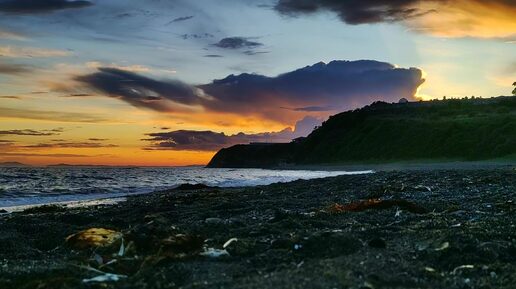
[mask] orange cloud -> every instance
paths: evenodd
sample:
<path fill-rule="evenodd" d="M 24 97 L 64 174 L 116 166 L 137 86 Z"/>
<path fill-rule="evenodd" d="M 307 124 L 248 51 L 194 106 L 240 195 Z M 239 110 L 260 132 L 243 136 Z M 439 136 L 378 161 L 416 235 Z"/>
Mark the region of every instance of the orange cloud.
<path fill-rule="evenodd" d="M 30 47 L 5 46 L 4 46 L 0 46 L 0 56 L 14 58 L 29 58 L 38 57 L 36 58 L 43 57 L 59 57 L 71 55 L 70 51 L 51 49 L 40 48 Z"/>
<path fill-rule="evenodd" d="M 407 20 L 407 25 L 412 29 L 419 32 L 428 33 L 436 36 L 453 38 L 454 37 L 496 38 L 507 38 L 516 37 L 516 5 L 510 1 L 491 1 L 469 0 L 456 0 L 443 2 L 429 1 L 422 1 L 418 5 L 421 10 L 436 11 L 432 13 L 427 13 L 419 17 L 415 17 Z"/>

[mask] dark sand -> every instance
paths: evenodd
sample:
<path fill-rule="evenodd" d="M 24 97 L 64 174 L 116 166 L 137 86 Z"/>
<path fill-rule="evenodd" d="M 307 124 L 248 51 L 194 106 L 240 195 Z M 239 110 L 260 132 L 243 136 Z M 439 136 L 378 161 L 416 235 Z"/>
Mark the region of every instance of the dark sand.
<path fill-rule="evenodd" d="M 0 288 L 301 288 L 516 288 L 516 171 L 510 168 L 490 169 L 389 171 L 368 175 L 346 176 L 250 188 L 178 190 L 131 197 L 125 202 L 116 205 L 69 209 L 61 207 L 45 207 L 24 212 L 0 215 Z M 116 255 L 120 245 L 95 250 L 74 250 L 64 243 L 66 236 L 90 227 L 103 227 L 123 232 L 125 245 L 131 244 L 122 257 Z M 429 212 L 420 214 L 392 208 L 354 212 L 330 213 L 325 210 L 335 203 L 345 204 L 370 198 L 411 201 Z M 235 237 L 239 239 L 228 246 L 229 256 L 214 258 L 200 256 L 196 241 L 205 239 L 205 247 L 221 249 L 226 240 Z M 82 283 L 83 279 L 101 275 L 91 268 L 129 276 L 116 282 Z M 116 263 L 100 266 L 94 255 L 103 256 L 103 262 L 114 259 Z"/>

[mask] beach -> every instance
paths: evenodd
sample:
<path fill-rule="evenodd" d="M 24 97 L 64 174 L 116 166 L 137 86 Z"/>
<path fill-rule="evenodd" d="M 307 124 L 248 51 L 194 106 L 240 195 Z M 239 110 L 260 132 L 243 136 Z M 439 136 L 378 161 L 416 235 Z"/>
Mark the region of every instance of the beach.
<path fill-rule="evenodd" d="M 2 213 L 0 219 L 0 288 L 358 288 L 513 288 L 516 281 L 516 172 L 512 165 L 498 168 L 385 170 L 373 174 L 349 175 L 252 187 L 223 188 L 196 186 L 181 186 L 176 189 L 128 197 L 122 202 L 70 208 L 60 205 L 31 208 L 21 212 Z M 84 246 L 73 242 L 77 237 L 68 237 L 90 228 L 105 228 L 118 236 L 114 242 L 103 246 Z"/>

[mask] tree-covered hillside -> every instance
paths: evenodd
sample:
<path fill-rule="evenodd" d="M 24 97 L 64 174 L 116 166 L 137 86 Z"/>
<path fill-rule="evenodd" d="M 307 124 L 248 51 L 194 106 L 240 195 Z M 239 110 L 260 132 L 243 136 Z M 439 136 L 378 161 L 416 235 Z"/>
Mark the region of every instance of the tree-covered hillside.
<path fill-rule="evenodd" d="M 488 99 L 456 99 L 437 101 L 390 104 L 381 102 L 377 102 L 363 108 L 338 114 L 329 118 L 322 126 L 314 130 L 307 138 L 287 144 L 251 145 L 240 145 L 222 150 L 215 155 L 209 165 L 213 167 L 267 167 L 288 164 L 328 164 L 374 162 L 385 162 L 419 160 L 481 160 L 507 157 L 516 154 L 516 97 L 499 97 Z"/>

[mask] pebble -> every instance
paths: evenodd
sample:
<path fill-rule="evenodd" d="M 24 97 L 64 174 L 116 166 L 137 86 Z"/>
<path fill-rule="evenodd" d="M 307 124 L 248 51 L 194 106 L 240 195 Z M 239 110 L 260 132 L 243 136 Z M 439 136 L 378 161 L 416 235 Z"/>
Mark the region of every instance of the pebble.
<path fill-rule="evenodd" d="M 222 219 L 218 218 L 207 218 L 206 220 L 205 218 L 205 223 L 208 224 L 220 224 L 224 221 Z"/>
<path fill-rule="evenodd" d="M 371 240 L 370 240 L 368 244 L 370 247 L 382 249 L 386 248 L 386 243 L 383 239 L 379 238 L 375 238 Z"/>

